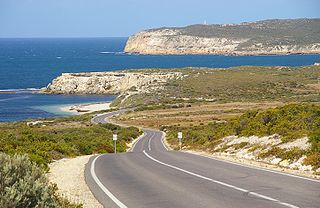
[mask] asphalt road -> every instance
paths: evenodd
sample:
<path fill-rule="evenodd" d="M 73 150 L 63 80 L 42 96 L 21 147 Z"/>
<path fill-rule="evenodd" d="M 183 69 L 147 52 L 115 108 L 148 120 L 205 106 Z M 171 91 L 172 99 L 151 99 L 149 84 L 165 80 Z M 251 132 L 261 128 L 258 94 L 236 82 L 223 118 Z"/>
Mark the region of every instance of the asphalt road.
<path fill-rule="evenodd" d="M 159 207 L 168 208 L 179 207 L 242 208 L 292 207 L 320 207 L 320 181 L 241 165 L 195 155 L 177 151 L 168 151 L 162 140 L 162 132 L 144 129 L 145 135 L 136 142 L 130 152 L 125 153 L 109 154 L 100 155 L 92 158 L 86 167 L 86 181 L 97 199 L 106 207 L 141 207 L 155 208 Z M 106 122 L 107 118 L 119 112 L 115 112 L 93 118 L 93 122 L 100 123 Z"/>

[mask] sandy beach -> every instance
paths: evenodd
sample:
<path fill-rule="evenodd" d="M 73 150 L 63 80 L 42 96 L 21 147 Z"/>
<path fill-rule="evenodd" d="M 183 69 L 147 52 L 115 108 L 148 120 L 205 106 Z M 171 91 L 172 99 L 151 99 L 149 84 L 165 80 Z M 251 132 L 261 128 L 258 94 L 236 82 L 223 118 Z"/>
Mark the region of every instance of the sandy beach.
<path fill-rule="evenodd" d="M 65 106 L 59 108 L 60 111 L 65 112 L 77 114 L 81 114 L 94 112 L 96 111 L 107 110 L 111 109 L 110 106 L 111 103 L 109 102 L 106 102 L 102 103 L 90 103 L 73 105 Z"/>

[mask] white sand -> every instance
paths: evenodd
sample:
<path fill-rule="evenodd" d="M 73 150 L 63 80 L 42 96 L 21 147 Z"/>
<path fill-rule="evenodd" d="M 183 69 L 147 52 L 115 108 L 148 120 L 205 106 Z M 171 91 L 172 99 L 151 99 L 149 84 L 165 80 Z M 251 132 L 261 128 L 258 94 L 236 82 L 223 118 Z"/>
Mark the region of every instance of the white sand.
<path fill-rule="evenodd" d="M 107 103 L 97 103 L 81 104 L 69 106 L 65 106 L 60 108 L 61 111 L 66 112 L 70 112 L 80 114 L 95 112 L 95 111 L 108 110 L 110 109 L 110 102 L 105 102 Z"/>
<path fill-rule="evenodd" d="M 85 181 L 84 172 L 85 168 L 85 164 L 88 164 L 89 158 L 93 155 L 87 155 L 85 156 L 80 156 L 75 158 L 65 159 L 59 160 L 50 164 L 50 171 L 48 175 L 50 182 L 57 184 L 59 190 L 58 191 L 59 194 L 74 203 L 82 203 L 85 208 L 98 208 L 103 207 L 95 198 L 91 192 Z"/>

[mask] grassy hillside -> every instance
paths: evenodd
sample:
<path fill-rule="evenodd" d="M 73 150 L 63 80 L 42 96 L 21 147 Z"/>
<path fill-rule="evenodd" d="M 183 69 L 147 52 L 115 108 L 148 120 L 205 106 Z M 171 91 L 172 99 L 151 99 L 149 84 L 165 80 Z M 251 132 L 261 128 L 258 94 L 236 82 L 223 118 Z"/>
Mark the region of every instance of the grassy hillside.
<path fill-rule="evenodd" d="M 276 45 L 287 44 L 300 45 L 318 43 L 320 42 L 320 19 L 297 19 L 279 20 L 275 19 L 273 20 L 257 21 L 257 22 L 237 24 L 230 24 L 220 25 L 216 24 L 210 25 L 201 25 L 201 24 L 184 27 L 177 28 L 166 28 L 169 29 L 174 29 L 179 31 L 183 35 L 187 35 L 200 37 L 215 38 L 236 38 L 251 39 L 244 44 L 248 45 L 252 45 L 256 43 L 260 43 L 271 46 Z M 158 29 L 153 29 L 154 31 Z"/>
<path fill-rule="evenodd" d="M 233 102 L 245 102 L 278 101 L 285 102 L 290 101 L 320 102 L 320 66 L 289 67 L 281 66 L 276 67 L 274 66 L 267 67 L 257 66 L 242 66 L 223 69 L 205 68 L 192 68 L 170 69 L 174 71 L 179 71 L 183 73 L 183 78 L 170 80 L 163 89 L 147 94 L 136 94 L 121 102 L 121 98 L 116 100 L 114 104 L 125 107 L 132 106 L 143 106 L 150 105 L 157 106 L 168 104 L 211 102 L 213 101 L 222 103 Z"/>
<path fill-rule="evenodd" d="M 310 101 L 315 100 L 319 101 L 319 89 L 314 88 L 320 86 L 317 79 L 320 77 L 320 67 L 266 67 L 244 66 L 225 69 L 212 69 L 192 70 L 189 76 L 180 80 L 174 80 L 168 85 L 168 89 L 175 93 L 181 97 L 191 97 L 195 98 L 200 97 L 216 99 L 218 101 L 235 101 L 274 100 L 306 100 Z"/>

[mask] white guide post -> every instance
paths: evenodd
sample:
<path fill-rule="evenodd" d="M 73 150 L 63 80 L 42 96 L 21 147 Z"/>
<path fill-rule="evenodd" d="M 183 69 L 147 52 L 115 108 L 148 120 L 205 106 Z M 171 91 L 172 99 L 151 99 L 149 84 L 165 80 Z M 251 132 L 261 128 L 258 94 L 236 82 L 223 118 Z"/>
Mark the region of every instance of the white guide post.
<path fill-rule="evenodd" d="M 114 148 L 114 152 L 116 155 L 116 144 L 117 138 L 117 134 L 113 134 Z"/>
<path fill-rule="evenodd" d="M 182 132 L 178 132 L 179 146 L 181 151 L 182 147 Z"/>

